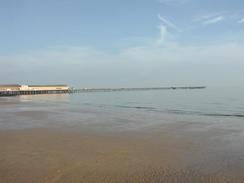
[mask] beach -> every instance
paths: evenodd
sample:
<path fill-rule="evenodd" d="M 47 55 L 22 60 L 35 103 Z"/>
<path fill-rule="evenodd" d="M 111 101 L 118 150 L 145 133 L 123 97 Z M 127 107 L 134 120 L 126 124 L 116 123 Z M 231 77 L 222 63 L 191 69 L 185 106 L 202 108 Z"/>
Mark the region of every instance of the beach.
<path fill-rule="evenodd" d="M 155 96 L 150 93 L 123 93 L 115 94 L 109 93 L 99 94 L 69 95 L 58 95 L 28 96 L 12 98 L 2 98 L 0 102 L 0 181 L 6 183 L 58 183 L 75 182 L 128 183 L 156 183 L 160 182 L 171 183 L 209 183 L 242 183 L 244 179 L 243 173 L 244 169 L 243 119 L 234 115 L 227 117 L 223 115 L 202 115 L 190 113 L 163 112 L 163 108 L 149 106 L 136 102 L 125 105 L 125 98 L 134 99 L 140 95 L 147 101 L 146 95 Z M 117 96 L 116 105 L 112 105 L 106 97 Z M 180 99 L 182 93 L 174 93 L 172 97 Z M 192 98 L 192 93 L 184 94 L 184 100 L 188 94 Z M 157 93 L 157 98 L 166 94 Z M 77 105 L 76 101 L 83 101 Z M 191 102 L 191 107 L 195 103 Z M 165 98 L 164 103 L 168 101 Z M 175 106 L 179 106 L 178 102 Z"/>
<path fill-rule="evenodd" d="M 172 125 L 162 129 L 152 130 L 151 132 L 106 134 L 101 133 L 79 132 L 73 130 L 57 129 L 33 129 L 2 131 L 0 133 L 0 178 L 2 182 L 9 183 L 16 182 L 20 183 L 33 182 L 43 183 L 62 182 L 159 182 L 218 182 L 244 182 L 243 169 L 243 155 L 237 152 L 232 152 L 231 146 L 226 143 L 227 148 L 218 137 L 222 134 L 217 131 L 194 133 L 180 132 L 184 128 L 191 124 L 183 124 L 186 126 L 178 125 Z"/>
<path fill-rule="evenodd" d="M 0 0 L 0 173 L 0 183 L 244 183 L 244 0 L 110 0 Z"/>

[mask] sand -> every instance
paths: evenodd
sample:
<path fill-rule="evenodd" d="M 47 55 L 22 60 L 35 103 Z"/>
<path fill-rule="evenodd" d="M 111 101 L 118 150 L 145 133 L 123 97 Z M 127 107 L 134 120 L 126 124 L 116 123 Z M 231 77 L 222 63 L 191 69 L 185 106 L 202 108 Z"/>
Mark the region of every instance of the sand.
<path fill-rule="evenodd" d="M 190 183 L 209 183 L 244 182 L 244 167 L 242 151 L 226 141 L 223 137 L 234 132 L 212 129 L 214 130 L 202 130 L 204 126 L 194 125 L 191 123 L 176 123 L 159 127 L 145 131 L 121 132 L 112 133 L 83 130 L 59 128 L 43 128 L 16 130 L 4 130 L 0 131 L 0 182 L 7 183 L 54 183 L 58 182 L 63 183 L 69 182 L 80 183 L 97 183 L 125 183 L 129 182 L 134 183 L 177 183 L 181 182 Z M 194 131 L 184 130 L 190 127 L 195 127 Z"/>

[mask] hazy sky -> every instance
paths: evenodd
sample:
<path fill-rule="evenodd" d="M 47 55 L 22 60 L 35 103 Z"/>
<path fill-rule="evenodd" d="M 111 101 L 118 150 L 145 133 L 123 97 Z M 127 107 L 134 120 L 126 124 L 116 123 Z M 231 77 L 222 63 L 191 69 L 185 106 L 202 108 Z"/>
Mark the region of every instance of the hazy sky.
<path fill-rule="evenodd" d="M 40 84 L 65 83 L 80 87 L 129 87 L 187 85 L 225 85 L 230 86 L 243 85 L 244 81 L 244 0 L 238 0 L 122 0 L 0 0 L 0 83 Z"/>

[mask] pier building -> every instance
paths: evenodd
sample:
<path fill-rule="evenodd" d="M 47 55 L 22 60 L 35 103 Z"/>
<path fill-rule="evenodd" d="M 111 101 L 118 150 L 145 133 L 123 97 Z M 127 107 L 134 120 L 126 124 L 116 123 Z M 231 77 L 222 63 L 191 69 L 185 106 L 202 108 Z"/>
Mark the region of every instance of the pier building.
<path fill-rule="evenodd" d="M 0 85 L 0 91 L 19 91 L 21 87 L 21 85 L 17 84 L 10 84 L 8 85 Z"/>
<path fill-rule="evenodd" d="M 26 95 L 43 94 L 54 94 L 65 93 L 69 93 L 70 89 L 68 85 L 20 85 L 16 84 L 14 85 L 0 85 L 0 96 L 9 96 L 22 95 Z"/>

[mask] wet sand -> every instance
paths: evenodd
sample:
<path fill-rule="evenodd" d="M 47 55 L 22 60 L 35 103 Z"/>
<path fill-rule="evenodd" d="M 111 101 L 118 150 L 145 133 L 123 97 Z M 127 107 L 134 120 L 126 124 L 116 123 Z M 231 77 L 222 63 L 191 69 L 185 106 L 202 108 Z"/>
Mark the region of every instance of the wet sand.
<path fill-rule="evenodd" d="M 160 182 L 167 183 L 209 183 L 244 182 L 244 164 L 242 151 L 223 137 L 237 133 L 233 131 L 213 129 L 204 130 L 207 124 L 194 124 L 185 122 L 180 124 L 178 123 L 159 126 L 146 131 L 105 133 L 84 129 L 80 130 L 60 128 L 44 128 L 13 130 L 4 130 L 0 131 L 0 180 L 4 183 L 52 183 L 59 182 L 63 183 L 70 182 L 79 183 L 83 182 L 116 183 L 156 183 Z M 191 131 L 187 129 L 195 128 Z"/>

